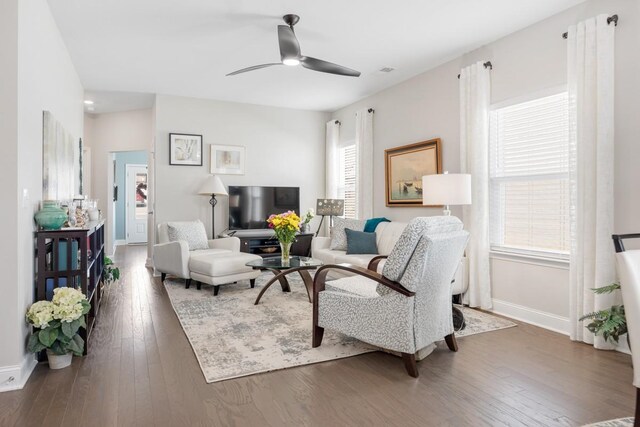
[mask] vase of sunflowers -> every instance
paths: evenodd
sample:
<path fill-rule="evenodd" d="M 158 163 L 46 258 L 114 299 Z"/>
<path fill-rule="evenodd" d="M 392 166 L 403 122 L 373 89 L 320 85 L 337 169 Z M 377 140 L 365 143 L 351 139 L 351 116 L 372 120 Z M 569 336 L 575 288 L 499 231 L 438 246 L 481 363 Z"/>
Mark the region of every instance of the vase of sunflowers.
<path fill-rule="evenodd" d="M 281 259 L 284 266 L 288 265 L 290 258 L 290 251 L 292 243 L 295 241 L 296 234 L 300 229 L 300 217 L 293 211 L 288 211 L 283 213 L 270 215 L 267 221 L 269 228 L 273 229 L 280 244 L 281 252 Z"/>

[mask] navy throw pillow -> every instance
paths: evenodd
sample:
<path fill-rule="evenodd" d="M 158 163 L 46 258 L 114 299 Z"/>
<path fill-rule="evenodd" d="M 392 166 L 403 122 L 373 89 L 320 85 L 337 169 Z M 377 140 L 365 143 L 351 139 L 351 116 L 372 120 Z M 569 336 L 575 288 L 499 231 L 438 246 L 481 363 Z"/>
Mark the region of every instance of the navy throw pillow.
<path fill-rule="evenodd" d="M 363 231 L 366 232 L 375 232 L 376 229 L 378 225 L 382 222 L 391 222 L 390 220 L 384 217 L 379 217 L 377 218 L 372 218 L 367 220 L 364 227 Z"/>
<path fill-rule="evenodd" d="M 347 249 L 346 254 L 378 254 L 378 251 L 376 241 L 376 234 L 371 232 L 358 231 L 345 228 L 345 230 L 347 241 Z"/>

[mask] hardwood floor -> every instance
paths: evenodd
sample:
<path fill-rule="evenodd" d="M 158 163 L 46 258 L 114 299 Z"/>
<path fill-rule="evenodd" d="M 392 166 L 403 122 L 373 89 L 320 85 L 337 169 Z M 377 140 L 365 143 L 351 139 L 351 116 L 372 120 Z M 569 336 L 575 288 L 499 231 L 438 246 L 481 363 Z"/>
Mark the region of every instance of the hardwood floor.
<path fill-rule="evenodd" d="M 206 385 L 195 357 L 174 313 L 159 278 L 152 278 L 144 267 L 145 247 L 119 247 L 115 258 L 123 273 L 119 283 L 112 285 L 103 301 L 102 312 L 93 335 L 90 355 L 75 359 L 71 367 L 60 371 L 50 371 L 46 365 L 39 365 L 23 390 L 0 394 L 0 426 L 130 426 L 262 426 L 304 425 L 485 426 L 576 426 L 601 420 L 633 415 L 635 401 L 630 357 L 621 353 L 598 351 L 589 346 L 572 342 L 565 336 L 525 324 L 510 329 L 460 338 L 458 353 L 451 352 L 443 345 L 424 361 L 418 363 L 419 379 L 409 378 L 400 359 L 384 353 L 373 353 L 331 362 L 289 369 Z"/>

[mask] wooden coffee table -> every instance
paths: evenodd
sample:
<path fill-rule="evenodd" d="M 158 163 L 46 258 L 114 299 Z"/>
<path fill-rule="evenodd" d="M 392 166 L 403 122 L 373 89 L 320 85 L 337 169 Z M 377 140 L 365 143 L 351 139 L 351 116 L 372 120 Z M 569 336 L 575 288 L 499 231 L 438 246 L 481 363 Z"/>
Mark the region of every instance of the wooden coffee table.
<path fill-rule="evenodd" d="M 310 304 L 312 302 L 313 288 L 313 280 L 308 270 L 314 270 L 323 265 L 321 261 L 313 258 L 300 256 L 292 256 L 287 264 L 283 263 L 281 257 L 268 257 L 251 261 L 245 264 L 255 269 L 270 271 L 275 275 L 261 290 L 254 304 L 257 305 L 263 295 L 270 286 L 277 281 L 279 281 L 283 292 L 290 292 L 290 286 L 286 276 L 291 273 L 298 272 L 304 283 Z"/>

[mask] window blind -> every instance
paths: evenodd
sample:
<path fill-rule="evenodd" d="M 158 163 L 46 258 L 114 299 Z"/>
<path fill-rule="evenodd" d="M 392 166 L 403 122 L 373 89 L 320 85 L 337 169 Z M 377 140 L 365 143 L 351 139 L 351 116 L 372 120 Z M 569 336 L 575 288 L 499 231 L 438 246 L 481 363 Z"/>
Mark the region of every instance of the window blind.
<path fill-rule="evenodd" d="M 357 167 L 356 152 L 356 145 L 347 145 L 339 149 L 340 166 L 339 164 L 340 181 L 338 187 L 338 197 L 345 199 L 344 214 L 344 218 L 356 218 L 357 212 L 356 185 L 356 171 Z"/>
<path fill-rule="evenodd" d="M 490 188 L 491 234 L 492 246 L 538 251 L 565 253 L 569 252 L 569 170 L 568 147 L 569 135 L 568 94 L 564 92 L 559 94 L 545 97 L 494 110 L 490 114 Z"/>

